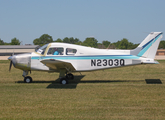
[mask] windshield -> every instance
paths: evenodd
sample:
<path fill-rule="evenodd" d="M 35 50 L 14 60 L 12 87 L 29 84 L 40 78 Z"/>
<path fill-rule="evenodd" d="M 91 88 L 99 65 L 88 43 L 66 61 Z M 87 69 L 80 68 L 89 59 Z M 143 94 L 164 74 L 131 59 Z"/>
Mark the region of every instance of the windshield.
<path fill-rule="evenodd" d="M 48 44 L 43 45 L 45 46 L 40 47 L 37 51 L 37 53 L 42 54 L 43 55 L 48 45 Z"/>

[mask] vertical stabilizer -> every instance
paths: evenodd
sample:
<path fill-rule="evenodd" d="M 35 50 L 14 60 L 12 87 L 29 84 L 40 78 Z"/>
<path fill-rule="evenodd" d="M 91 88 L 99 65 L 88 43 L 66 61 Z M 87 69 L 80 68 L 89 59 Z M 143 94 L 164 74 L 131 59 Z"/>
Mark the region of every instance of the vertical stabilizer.
<path fill-rule="evenodd" d="M 140 57 L 142 57 L 154 59 L 156 54 L 156 52 L 158 48 L 160 41 L 162 37 L 162 34 L 164 33 L 160 32 L 151 32 L 142 42 L 137 48 L 131 51 L 131 54 L 136 55 Z"/>

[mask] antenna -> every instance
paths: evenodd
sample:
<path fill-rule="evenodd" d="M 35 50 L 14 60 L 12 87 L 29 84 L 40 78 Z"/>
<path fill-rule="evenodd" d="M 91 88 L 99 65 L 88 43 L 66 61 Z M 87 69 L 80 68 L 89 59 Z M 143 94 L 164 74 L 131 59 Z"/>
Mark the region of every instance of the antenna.
<path fill-rule="evenodd" d="M 111 43 L 110 43 L 106 49 L 108 49 Z"/>

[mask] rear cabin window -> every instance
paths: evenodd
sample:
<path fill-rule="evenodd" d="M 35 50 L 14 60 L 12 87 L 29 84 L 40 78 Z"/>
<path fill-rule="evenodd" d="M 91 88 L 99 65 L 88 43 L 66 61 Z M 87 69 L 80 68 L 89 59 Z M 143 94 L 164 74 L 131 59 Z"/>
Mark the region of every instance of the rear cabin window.
<path fill-rule="evenodd" d="M 67 48 L 66 51 L 66 55 L 75 55 L 77 51 L 78 50 L 71 48 Z"/>
<path fill-rule="evenodd" d="M 47 55 L 63 55 L 64 53 L 64 48 L 60 47 L 51 47 L 53 48 L 49 48 Z"/>

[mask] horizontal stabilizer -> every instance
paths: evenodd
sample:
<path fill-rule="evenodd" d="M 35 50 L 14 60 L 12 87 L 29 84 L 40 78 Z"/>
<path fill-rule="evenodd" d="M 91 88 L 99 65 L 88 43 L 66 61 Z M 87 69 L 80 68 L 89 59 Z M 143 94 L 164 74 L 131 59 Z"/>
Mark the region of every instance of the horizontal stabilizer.
<path fill-rule="evenodd" d="M 142 64 L 159 64 L 159 62 L 157 61 L 143 61 Z"/>

